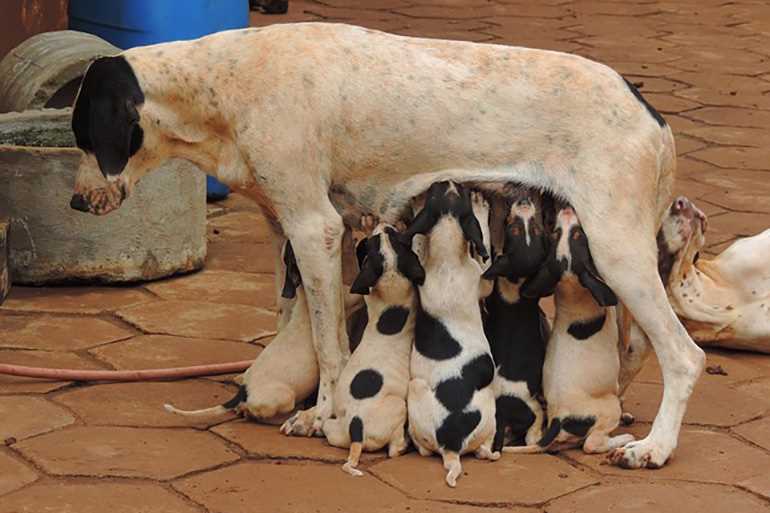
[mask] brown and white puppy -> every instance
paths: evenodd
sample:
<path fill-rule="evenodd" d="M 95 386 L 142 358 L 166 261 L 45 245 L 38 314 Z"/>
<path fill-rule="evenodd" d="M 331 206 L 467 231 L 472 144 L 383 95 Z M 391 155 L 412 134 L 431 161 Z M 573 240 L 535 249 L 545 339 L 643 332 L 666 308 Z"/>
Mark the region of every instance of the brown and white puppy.
<path fill-rule="evenodd" d="M 424 260 L 425 281 L 419 288 L 420 302 L 415 329 L 415 341 L 410 364 L 411 378 L 408 395 L 409 435 L 422 456 L 437 452 L 443 457 L 447 485 L 454 487 L 462 471 L 460 456 L 474 451 L 478 458 L 497 460 L 501 454 L 491 452 L 495 432 L 494 365 L 482 323 L 479 302 L 482 267 L 474 257 L 474 253 L 483 260 L 488 258 L 489 250 L 485 245 L 479 218 L 488 224 L 489 206 L 480 193 L 473 193 L 454 182 L 437 182 L 428 189 L 425 205 L 406 232 L 408 237 L 418 234 L 427 235 Z"/>
<path fill-rule="evenodd" d="M 521 187 L 513 191 L 511 200 L 507 202 L 507 215 L 505 220 L 503 252 L 482 276 L 494 280 L 494 291 L 485 301 L 484 328 L 496 367 L 495 384 L 497 430 L 492 451 L 500 451 L 506 441 L 519 445 L 533 445 L 541 438 L 544 414 L 539 398 L 542 394 L 542 374 L 550 328 L 537 298 L 522 297 L 519 290 L 525 280 L 536 275 L 548 255 L 548 241 L 543 218 L 543 198 L 538 191 Z"/>
<path fill-rule="evenodd" d="M 237 379 L 240 383 L 239 390 L 233 398 L 221 405 L 194 411 L 180 410 L 169 404 L 164 405 L 167 411 L 186 416 L 198 416 L 219 415 L 232 411 L 256 419 L 274 422 L 293 411 L 298 404 L 312 394 L 317 387 L 319 378 L 319 370 L 313 346 L 308 307 L 301 277 L 291 245 L 288 241 L 282 251 L 285 268 L 282 297 L 294 300 L 288 320 L 268 346 L 258 356 L 249 368 Z"/>
<path fill-rule="evenodd" d="M 634 440 L 632 435 L 608 436 L 619 424 L 621 412 L 618 390 L 619 358 L 617 347 L 618 333 L 615 316 L 616 295 L 600 278 L 592 260 L 586 236 L 572 207 L 558 202 L 556 220 L 551 250 L 546 264 L 541 268 L 536 277 L 522 287 L 521 292 L 524 297 L 543 297 L 555 290 L 555 303 L 556 311 L 552 333 L 548 343 L 543 371 L 543 388 L 547 406 L 549 425 L 542 438 L 534 445 L 504 448 L 505 452 L 525 453 L 540 452 L 582 444 L 585 453 L 606 452 Z"/>
<path fill-rule="evenodd" d="M 363 473 L 356 468 L 362 451 L 376 451 L 387 445 L 389 457 L 394 457 L 403 453 L 408 445 L 405 428 L 407 417 L 406 399 L 409 380 L 409 359 L 414 339 L 414 330 L 417 296 L 415 286 L 424 284 L 425 274 L 416 254 L 412 252 L 408 241 L 391 226 L 380 223 L 369 238 L 361 241 L 357 249 L 360 259 L 360 271 L 351 288 L 351 293 L 364 295 L 368 319 L 360 341 L 340 377 L 335 399 L 335 417 L 324 423 L 323 432 L 330 444 L 337 447 L 350 447 L 349 457 L 342 470 L 359 477 Z"/>

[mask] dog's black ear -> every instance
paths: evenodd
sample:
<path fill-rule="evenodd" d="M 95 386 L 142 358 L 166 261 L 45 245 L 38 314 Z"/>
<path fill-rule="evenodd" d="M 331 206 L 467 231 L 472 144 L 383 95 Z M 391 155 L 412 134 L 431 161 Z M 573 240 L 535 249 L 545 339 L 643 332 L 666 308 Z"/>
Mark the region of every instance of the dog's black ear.
<path fill-rule="evenodd" d="M 489 254 L 483 242 L 483 237 L 480 225 L 475 215 L 469 214 L 460 220 L 460 223 L 464 236 L 468 242 L 472 244 L 475 252 L 485 261 L 489 258 Z"/>
<path fill-rule="evenodd" d="M 296 295 L 296 290 L 302 283 L 300 273 L 291 244 L 288 240 L 285 244 L 284 251 L 283 260 L 285 267 L 285 277 L 281 297 L 289 299 L 293 299 Z"/>
<path fill-rule="evenodd" d="M 364 238 L 356 244 L 356 256 L 358 264 L 359 270 L 363 267 L 363 263 L 367 255 L 368 251 L 368 238 Z"/>
<path fill-rule="evenodd" d="M 420 286 L 424 284 L 425 278 L 425 271 L 416 254 L 409 249 L 405 249 L 407 250 L 399 252 L 397 266 L 400 273 L 401 273 L 415 285 Z"/>
<path fill-rule="evenodd" d="M 435 224 L 436 220 L 436 216 L 432 212 L 430 206 L 426 205 L 417 215 L 407 229 L 403 232 L 402 237 L 406 240 L 411 241 L 415 234 L 427 234 Z"/>
<path fill-rule="evenodd" d="M 535 299 L 549 296 L 553 294 L 556 286 L 560 280 L 561 274 L 554 269 L 553 266 L 547 263 L 539 269 L 537 274 L 525 280 L 520 289 L 521 296 L 530 299 Z"/>
<path fill-rule="evenodd" d="M 504 253 L 496 258 L 491 266 L 483 273 L 482 277 L 483 279 L 492 280 L 500 276 L 508 276 L 511 270 L 511 262 L 509 256 Z"/>
<path fill-rule="evenodd" d="M 617 296 L 615 294 L 605 282 L 586 270 L 578 276 L 580 282 L 585 288 L 589 290 L 594 298 L 600 306 L 604 307 L 615 306 L 618 302 Z"/>
<path fill-rule="evenodd" d="M 382 275 L 384 269 L 382 259 L 375 256 L 368 256 L 364 261 L 362 266 L 350 289 L 351 293 L 363 295 L 368 295 L 371 289 L 377 282 Z"/>

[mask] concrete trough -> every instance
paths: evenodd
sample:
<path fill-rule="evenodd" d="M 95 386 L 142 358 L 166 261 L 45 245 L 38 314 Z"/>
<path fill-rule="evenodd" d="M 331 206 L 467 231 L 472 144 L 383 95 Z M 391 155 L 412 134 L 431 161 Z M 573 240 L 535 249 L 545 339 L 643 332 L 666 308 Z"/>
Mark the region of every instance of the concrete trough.
<path fill-rule="evenodd" d="M 10 218 L 8 265 L 13 283 L 35 285 L 86 281 L 116 283 L 156 279 L 201 268 L 206 258 L 206 230 L 205 175 L 187 161 L 173 160 L 144 178 L 119 210 L 100 217 L 72 210 L 69 205 L 81 152 L 75 147 L 70 125 L 71 109 L 47 110 L 0 114 L 0 218 Z"/>

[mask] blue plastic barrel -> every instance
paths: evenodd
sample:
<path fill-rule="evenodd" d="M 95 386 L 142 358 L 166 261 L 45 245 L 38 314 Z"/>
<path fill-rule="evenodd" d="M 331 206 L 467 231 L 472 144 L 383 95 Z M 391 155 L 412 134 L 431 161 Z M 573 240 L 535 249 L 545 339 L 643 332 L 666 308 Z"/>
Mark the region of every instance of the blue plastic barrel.
<path fill-rule="evenodd" d="M 204 35 L 223 30 L 248 27 L 249 23 L 249 0 L 69 0 L 69 29 L 95 34 L 122 49 L 176 40 L 194 39 Z"/>

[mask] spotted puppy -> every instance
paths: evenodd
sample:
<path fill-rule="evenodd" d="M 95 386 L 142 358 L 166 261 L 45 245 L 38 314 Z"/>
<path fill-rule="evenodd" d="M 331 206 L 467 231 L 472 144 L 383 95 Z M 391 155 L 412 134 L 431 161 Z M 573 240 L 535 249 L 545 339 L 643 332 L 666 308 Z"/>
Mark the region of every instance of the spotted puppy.
<path fill-rule="evenodd" d="M 494 281 L 494 292 L 485 300 L 484 330 L 490 345 L 496 368 L 495 385 L 497 429 L 492 451 L 499 451 L 507 440 L 517 445 L 533 445 L 541 438 L 544 413 L 538 398 L 542 393 L 542 372 L 549 332 L 548 321 L 539 306 L 539 298 L 527 298 L 520 295 L 519 290 L 525 280 L 536 275 L 547 256 L 548 242 L 544 227 L 541 194 L 533 189 L 517 188 L 512 194 L 505 222 L 503 251 L 483 276 Z"/>
<path fill-rule="evenodd" d="M 324 423 L 323 432 L 330 444 L 337 447 L 350 447 L 349 458 L 342 469 L 355 476 L 363 475 L 357 467 L 362 450 L 375 451 L 388 445 L 388 456 L 394 457 L 404 452 L 408 444 L 405 431 L 407 412 L 406 402 L 409 379 L 409 358 L 413 343 L 417 295 L 414 286 L 424 284 L 425 274 L 416 254 L 412 252 L 408 242 L 391 226 L 380 224 L 374 230 L 373 234 L 359 243 L 360 271 L 351 288 L 352 293 L 364 295 L 368 320 L 359 344 L 341 374 L 335 398 L 335 417 Z"/>
<path fill-rule="evenodd" d="M 586 453 L 606 452 L 633 441 L 632 435 L 608 436 L 619 424 L 621 409 L 618 392 L 619 358 L 617 346 L 618 332 L 615 315 L 616 295 L 600 278 L 592 260 L 586 236 L 572 207 L 566 204 L 558 204 L 551 251 L 545 264 L 534 278 L 522 287 L 521 292 L 524 297 L 544 297 L 555 291 L 556 314 L 552 334 L 548 342 L 543 372 L 543 385 L 550 425 L 537 444 L 520 447 L 505 447 L 505 452 L 538 452 L 581 445 Z"/>
<path fill-rule="evenodd" d="M 453 488 L 461 471 L 460 455 L 475 451 L 477 457 L 496 461 L 500 455 L 491 451 L 495 430 L 495 405 L 493 387 L 494 366 L 488 343 L 484 334 L 479 305 L 480 282 L 482 270 L 473 253 L 487 260 L 489 250 L 484 246 L 482 230 L 476 215 L 486 220 L 489 208 L 480 193 L 473 194 L 456 183 L 444 181 L 433 184 L 428 190 L 425 205 L 406 232 L 408 237 L 418 234 L 427 234 L 426 253 L 423 260 L 426 272 L 425 282 L 419 287 L 420 303 L 415 326 L 415 343 L 410 365 L 411 375 L 408 399 L 409 433 L 421 455 L 427 456 L 434 452 L 441 454 L 447 474 L 446 483 Z"/>
<path fill-rule="evenodd" d="M 237 378 L 241 383 L 235 396 L 224 404 L 205 409 L 189 411 L 180 410 L 169 404 L 164 405 L 167 411 L 186 416 L 198 416 L 219 415 L 232 411 L 257 419 L 280 420 L 275 417 L 290 413 L 298 403 L 311 395 L 318 385 L 319 369 L 312 343 L 311 327 L 307 302 L 296 260 L 290 243 L 286 242 L 282 251 L 285 275 L 282 297 L 294 300 L 288 321 L 273 340 L 260 354 L 245 373 Z"/>

